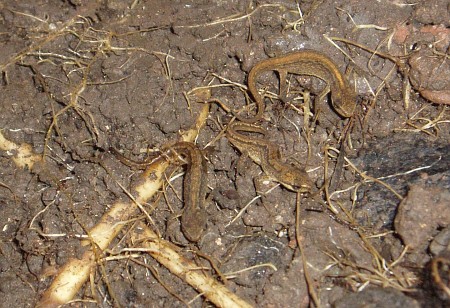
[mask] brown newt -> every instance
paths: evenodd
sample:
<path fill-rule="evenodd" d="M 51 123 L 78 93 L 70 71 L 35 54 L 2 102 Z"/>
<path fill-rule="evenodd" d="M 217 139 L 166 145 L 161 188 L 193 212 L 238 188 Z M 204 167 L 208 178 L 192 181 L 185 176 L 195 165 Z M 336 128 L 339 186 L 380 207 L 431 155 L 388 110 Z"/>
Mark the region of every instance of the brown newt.
<path fill-rule="evenodd" d="M 114 155 L 123 163 L 133 168 L 145 169 L 153 162 L 158 159 L 167 159 L 171 162 L 182 165 L 186 165 L 186 169 L 183 184 L 183 193 L 184 209 L 181 218 L 181 229 L 185 237 L 190 241 L 197 242 L 203 235 L 207 225 L 207 213 L 204 205 L 207 191 L 206 180 L 207 173 L 205 160 L 200 150 L 195 144 L 188 142 L 178 142 L 163 149 L 161 155 L 151 161 L 139 162 L 132 161 L 124 157 L 114 148 L 111 149 Z"/>
<path fill-rule="evenodd" d="M 241 132 L 259 133 L 265 136 L 266 132 L 262 127 L 253 124 L 241 122 L 234 122 L 228 125 L 226 133 L 228 139 L 241 153 L 246 154 L 256 163 L 260 165 L 266 175 L 273 179 L 292 191 L 309 192 L 312 187 L 312 183 L 305 170 L 299 168 L 293 165 L 283 162 L 277 145 L 265 139 L 243 134 Z"/>
<path fill-rule="evenodd" d="M 330 58 L 316 51 L 308 50 L 304 50 L 295 52 L 282 56 L 264 60 L 256 64 L 251 70 L 248 76 L 248 89 L 255 101 L 257 108 L 257 112 L 255 116 L 250 118 L 243 118 L 239 116 L 238 119 L 244 122 L 253 123 L 261 119 L 265 108 L 264 97 L 259 94 L 256 85 L 258 77 L 264 72 L 273 71 L 278 72 L 280 80 L 280 97 L 286 96 L 287 92 L 286 85 L 286 79 L 288 74 L 292 74 L 313 76 L 321 79 L 326 82 L 326 86 L 315 100 L 315 109 L 323 101 L 327 94 L 331 92 L 332 106 L 342 117 L 351 117 L 354 111 L 356 104 L 356 93 L 350 85 L 337 66 Z"/>
<path fill-rule="evenodd" d="M 187 142 L 179 142 L 169 148 L 171 152 L 178 156 L 181 161 L 183 160 L 187 167 L 185 172 L 183 184 L 184 211 L 181 217 L 181 228 L 184 235 L 189 241 L 196 242 L 202 238 L 207 226 L 207 215 L 205 207 L 205 203 L 207 188 L 207 171 L 206 162 L 200 150 L 195 144 Z"/>

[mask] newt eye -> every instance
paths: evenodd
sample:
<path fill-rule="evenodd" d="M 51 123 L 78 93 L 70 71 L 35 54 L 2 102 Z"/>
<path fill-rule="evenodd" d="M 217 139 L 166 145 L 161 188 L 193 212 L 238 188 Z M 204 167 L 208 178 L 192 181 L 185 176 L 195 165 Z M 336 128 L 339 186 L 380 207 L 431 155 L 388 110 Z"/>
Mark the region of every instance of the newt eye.
<path fill-rule="evenodd" d="M 302 181 L 298 181 L 292 185 L 293 190 L 297 192 L 301 192 L 303 193 L 310 192 L 312 189 L 312 184 L 309 178 L 303 178 Z"/>
<path fill-rule="evenodd" d="M 312 187 L 312 183 L 306 172 L 293 166 L 291 167 L 295 168 L 295 169 L 288 172 L 283 175 L 283 182 L 284 186 L 293 191 L 307 192 L 311 191 Z"/>
<path fill-rule="evenodd" d="M 298 189 L 298 191 L 304 193 L 311 192 L 312 188 L 312 186 L 309 183 L 301 185 Z"/>

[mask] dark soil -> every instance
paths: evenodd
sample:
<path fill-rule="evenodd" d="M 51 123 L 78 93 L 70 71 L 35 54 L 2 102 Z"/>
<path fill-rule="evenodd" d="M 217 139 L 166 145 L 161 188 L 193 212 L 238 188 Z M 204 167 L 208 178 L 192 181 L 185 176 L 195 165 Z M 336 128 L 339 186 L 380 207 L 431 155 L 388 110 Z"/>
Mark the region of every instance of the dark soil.
<path fill-rule="evenodd" d="M 180 131 L 190 128 L 203 104 L 187 102 L 185 93 L 197 87 L 234 82 L 234 86 L 212 88 L 212 96 L 237 111 L 247 104 L 244 87 L 249 70 L 261 60 L 306 48 L 319 51 L 333 59 L 343 72 L 349 67 L 349 78 L 359 97 L 353 118 L 342 119 L 328 106 L 322 106 L 316 123 L 306 123 L 299 99 L 290 105 L 276 99 L 268 100 L 262 124 L 287 159 L 305 167 L 318 190 L 325 183 L 324 168 L 325 156 L 329 161 L 327 177 L 334 174 L 328 201 L 323 193 L 302 196 L 300 235 L 312 285 L 322 306 L 432 307 L 449 306 L 449 269 L 445 266 L 433 273 L 430 264 L 434 258 L 449 260 L 450 252 L 450 153 L 450 60 L 450 8 L 446 0 L 410 1 L 301 1 L 299 8 L 294 1 L 9 1 L 0 3 L 0 129 L 5 138 L 17 144 L 29 143 L 35 153 L 45 154 L 45 167 L 39 170 L 16 167 L 8 151 L 0 151 L 0 307 L 33 307 L 51 283 L 54 275 L 69 259 L 81 256 L 80 235 L 85 235 L 116 200 L 128 198 L 114 180 L 129 188 L 141 173 L 122 164 L 108 150 L 112 145 L 134 160 L 145 160 L 148 150 L 177 140 Z M 230 116 L 213 103 L 206 126 L 201 131 L 196 142 L 208 158 L 208 230 L 203 238 L 196 244 L 186 241 L 173 214 L 181 210 L 181 178 L 157 198 L 159 203 L 151 215 L 160 234 L 182 248 L 199 250 L 213 259 L 224 274 L 267 262 L 278 268 L 262 267 L 236 274 L 226 286 L 255 307 L 312 306 L 295 237 L 296 194 L 279 186 L 252 204 L 236 222 L 229 224 L 238 211 L 257 195 L 254 180 L 263 171 L 251 161 L 240 164 L 240 153 L 223 137 L 215 139 Z M 158 279 L 144 267 L 125 258 L 113 260 L 92 271 L 92 284 L 86 282 L 75 300 L 70 306 L 176 307 L 185 305 L 158 282 L 162 282 L 192 307 L 203 307 L 207 301 L 185 282 L 171 274 L 148 255 L 142 254 L 139 260 L 153 266 L 159 273 Z M 313 98 L 325 84 L 320 80 L 303 76 L 290 76 L 292 97 L 300 97 L 304 89 L 310 90 Z M 340 37 L 398 59 L 397 63 L 351 44 L 335 41 L 341 51 L 326 38 Z M 277 93 L 279 77 L 266 74 L 258 86 Z M 125 228 L 111 247 L 134 247 Z M 340 148 L 350 163 L 325 155 L 330 147 Z M 304 127 L 313 126 L 307 139 Z M 100 297 L 92 297 L 91 285 Z M 210 264 L 196 259 L 203 267 Z"/>

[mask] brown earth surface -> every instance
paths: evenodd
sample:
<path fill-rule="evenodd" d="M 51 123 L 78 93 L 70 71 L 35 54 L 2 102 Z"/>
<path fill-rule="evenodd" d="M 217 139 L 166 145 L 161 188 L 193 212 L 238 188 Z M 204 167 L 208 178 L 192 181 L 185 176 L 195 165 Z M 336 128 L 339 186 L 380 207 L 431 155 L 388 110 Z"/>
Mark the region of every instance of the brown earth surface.
<path fill-rule="evenodd" d="M 172 243 L 173 249 L 198 266 L 197 272 L 211 277 L 252 306 L 266 307 L 317 306 L 329 307 L 448 307 L 450 299 L 450 129 L 450 6 L 446 0 L 316 1 L 138 1 L 0 1 L 0 132 L 5 139 L 0 138 L 0 307 L 35 307 L 68 262 L 94 250 L 95 262 L 68 307 L 204 307 L 215 302 L 186 283 L 186 273 L 177 277 L 143 249 L 133 235 L 142 223 Z M 198 243 L 188 242 L 180 228 L 183 176 L 176 177 L 122 223 L 121 230 L 105 250 L 85 239 L 100 219 L 117 201 L 130 202 L 128 190 L 141 181 L 142 172 L 125 165 L 109 149 L 114 147 L 133 161 L 144 161 L 152 150 L 177 141 L 181 133 L 191 128 L 206 101 L 219 100 L 245 117 L 254 113 L 251 97 L 246 91 L 248 71 L 259 61 L 303 49 L 316 50 L 330 57 L 347 76 L 358 95 L 356 111 L 350 119 L 341 118 L 328 104 L 309 109 L 308 93 L 313 99 L 326 84 L 315 77 L 289 75 L 289 102 L 277 99 L 279 80 L 276 74 L 262 74 L 257 86 L 269 96 L 261 125 L 268 130 L 267 138 L 278 145 L 284 159 L 305 168 L 313 182 L 313 193 L 300 195 L 274 184 L 254 180 L 264 172 L 229 143 L 223 131 L 233 115 L 211 102 L 208 119 L 195 140 L 207 160 L 207 230 Z M 22 167 L 17 164 L 17 151 L 4 146 L 9 141 L 19 145 L 30 144 L 33 153 L 44 159 L 39 164 Z"/>

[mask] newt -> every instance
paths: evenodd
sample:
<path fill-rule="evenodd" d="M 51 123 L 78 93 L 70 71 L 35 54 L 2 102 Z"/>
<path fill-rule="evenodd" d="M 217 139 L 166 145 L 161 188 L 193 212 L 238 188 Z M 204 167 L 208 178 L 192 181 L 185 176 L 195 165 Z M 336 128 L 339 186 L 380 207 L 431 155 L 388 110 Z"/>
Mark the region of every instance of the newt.
<path fill-rule="evenodd" d="M 181 229 L 185 237 L 192 242 L 196 242 L 200 240 L 206 230 L 207 224 L 207 215 L 205 206 L 205 202 L 207 189 L 207 169 L 206 162 L 200 150 L 195 144 L 188 142 L 179 142 L 170 147 L 170 151 L 177 155 L 180 160 L 184 160 L 186 165 L 186 169 L 183 182 L 183 190 L 184 210 L 181 219 Z"/>
<path fill-rule="evenodd" d="M 265 109 L 264 98 L 258 91 L 256 85 L 258 77 L 264 72 L 275 71 L 278 73 L 280 81 L 280 93 L 281 99 L 287 95 L 286 80 L 288 74 L 304 75 L 316 77 L 325 81 L 326 86 L 317 96 L 314 103 L 315 109 L 322 103 L 327 94 L 331 92 L 331 104 L 335 111 L 343 117 L 351 117 L 354 111 L 356 104 L 356 93 L 334 62 L 327 56 L 316 51 L 310 50 L 303 50 L 285 55 L 264 60 L 256 64 L 251 70 L 248 76 L 248 88 L 250 93 L 255 101 L 257 109 L 256 115 L 250 118 L 246 118 L 238 117 L 239 120 L 248 123 L 254 123 L 261 119 Z"/>
<path fill-rule="evenodd" d="M 112 147 L 111 150 L 113 153 L 121 162 L 130 167 L 140 169 L 145 169 L 153 162 L 158 159 L 166 159 L 180 165 L 186 165 L 186 169 L 183 182 L 183 198 L 184 206 L 183 213 L 181 217 L 181 229 L 185 237 L 192 242 L 196 242 L 200 240 L 203 235 L 207 225 L 207 215 L 205 207 L 205 202 L 207 189 L 206 180 L 207 173 L 206 162 L 199 148 L 194 143 L 188 142 L 178 142 L 163 149 L 161 155 L 152 160 L 141 162 L 135 162 L 125 157 Z"/>
<path fill-rule="evenodd" d="M 297 192 L 309 192 L 312 188 L 312 183 L 306 171 L 295 166 L 282 161 L 282 157 L 277 145 L 265 139 L 243 134 L 240 132 L 255 133 L 266 135 L 266 131 L 261 127 L 254 124 L 239 122 L 234 122 L 227 125 L 226 135 L 228 140 L 242 153 L 249 156 L 254 162 L 260 165 L 266 175 L 278 182 L 288 189 Z"/>

